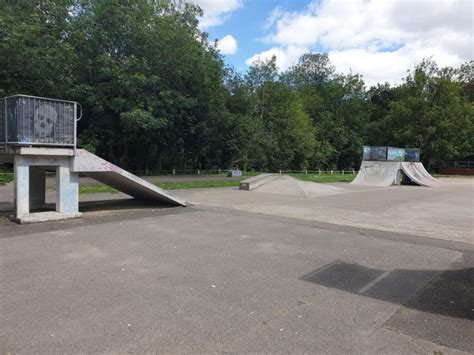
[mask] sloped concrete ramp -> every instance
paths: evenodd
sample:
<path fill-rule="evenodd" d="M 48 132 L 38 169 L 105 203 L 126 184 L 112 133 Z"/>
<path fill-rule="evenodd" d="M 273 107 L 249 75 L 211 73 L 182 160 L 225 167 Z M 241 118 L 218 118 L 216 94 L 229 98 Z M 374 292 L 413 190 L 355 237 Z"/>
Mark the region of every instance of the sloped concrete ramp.
<path fill-rule="evenodd" d="M 263 176 L 259 179 L 252 180 L 260 182 L 258 186 L 252 188 L 253 191 L 286 195 L 305 197 L 309 197 L 324 196 L 348 192 L 349 190 L 329 185 L 316 183 L 312 182 L 302 181 L 291 176 L 276 174 L 262 174 Z"/>
<path fill-rule="evenodd" d="M 185 206 L 187 201 L 172 194 L 141 178 L 83 149 L 78 149 L 72 161 L 72 171 L 85 175 L 125 193 L 129 195 L 140 199 L 157 201 L 169 204 L 176 205 Z"/>
<path fill-rule="evenodd" d="M 276 174 L 272 174 L 268 173 L 270 174 L 260 174 L 256 176 L 251 177 L 241 181 L 239 185 L 239 189 L 242 190 L 253 190 L 273 180 L 277 179 L 282 175 Z"/>
<path fill-rule="evenodd" d="M 421 186 L 438 187 L 442 185 L 442 182 L 432 177 L 426 170 L 421 162 L 401 162 L 401 167 L 403 171 L 412 181 Z"/>
<path fill-rule="evenodd" d="M 385 187 L 401 183 L 400 162 L 384 161 L 362 161 L 359 171 L 355 179 L 350 183 L 356 185 Z"/>
<path fill-rule="evenodd" d="M 358 174 L 351 184 L 367 186 L 378 186 L 383 187 L 402 184 L 402 172 L 414 183 L 421 186 L 436 187 L 442 186 L 442 182 L 432 177 L 421 162 L 405 162 L 383 161 L 362 161 Z"/>

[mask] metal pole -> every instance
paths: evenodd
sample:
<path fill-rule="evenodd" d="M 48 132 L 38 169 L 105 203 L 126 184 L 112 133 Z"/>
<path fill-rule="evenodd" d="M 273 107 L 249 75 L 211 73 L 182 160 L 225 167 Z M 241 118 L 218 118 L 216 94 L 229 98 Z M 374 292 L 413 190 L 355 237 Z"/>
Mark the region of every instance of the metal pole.
<path fill-rule="evenodd" d="M 7 153 L 8 133 L 8 128 L 7 105 L 7 98 L 5 98 L 4 101 L 4 111 L 5 129 L 5 150 Z"/>
<path fill-rule="evenodd" d="M 73 133 L 74 137 L 73 138 L 73 142 L 74 156 L 76 156 L 77 150 L 77 145 L 76 147 L 77 141 L 77 103 L 74 103 L 74 124 Z"/>

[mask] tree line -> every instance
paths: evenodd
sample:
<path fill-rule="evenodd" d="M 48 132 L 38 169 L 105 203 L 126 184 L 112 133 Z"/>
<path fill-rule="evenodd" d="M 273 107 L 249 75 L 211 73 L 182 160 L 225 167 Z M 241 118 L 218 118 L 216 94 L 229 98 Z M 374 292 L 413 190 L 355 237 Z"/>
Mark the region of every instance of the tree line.
<path fill-rule="evenodd" d="M 3 2 L 0 16 L 0 97 L 19 93 L 79 101 L 84 109 L 84 117 L 79 123 L 79 145 L 123 167 L 134 170 L 203 169 L 237 167 L 248 170 L 311 169 L 346 169 L 359 167 L 363 145 L 386 145 L 421 148 L 423 162 L 431 167 L 448 160 L 474 159 L 474 61 L 456 68 L 441 68 L 430 58 L 424 60 L 409 71 L 401 85 L 392 86 L 387 83 L 367 87 L 359 74 L 339 74 L 324 53 L 307 53 L 283 73 L 276 66 L 275 58 L 255 63 L 242 73 L 226 65 L 216 46 L 198 26 L 202 12 L 199 7 L 180 0 L 8 0 Z"/>

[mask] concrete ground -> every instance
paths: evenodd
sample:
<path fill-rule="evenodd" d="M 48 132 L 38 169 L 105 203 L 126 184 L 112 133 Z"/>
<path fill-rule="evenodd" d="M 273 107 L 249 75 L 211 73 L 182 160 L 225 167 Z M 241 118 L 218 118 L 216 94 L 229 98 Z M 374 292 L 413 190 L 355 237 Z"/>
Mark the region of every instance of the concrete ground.
<path fill-rule="evenodd" d="M 252 352 L 381 353 L 474 353 L 474 187 L 472 181 L 458 180 L 436 189 L 407 186 L 377 189 L 335 184 L 348 192 L 335 195 L 307 198 L 267 192 L 241 191 L 232 188 L 175 191 L 194 205 L 184 208 L 168 208 L 127 199 L 121 194 L 81 195 L 84 219 L 20 226 L 8 222 L 6 211 L 0 218 L 0 353 L 103 352 Z M 12 185 L 0 188 L 0 208 L 9 209 Z"/>

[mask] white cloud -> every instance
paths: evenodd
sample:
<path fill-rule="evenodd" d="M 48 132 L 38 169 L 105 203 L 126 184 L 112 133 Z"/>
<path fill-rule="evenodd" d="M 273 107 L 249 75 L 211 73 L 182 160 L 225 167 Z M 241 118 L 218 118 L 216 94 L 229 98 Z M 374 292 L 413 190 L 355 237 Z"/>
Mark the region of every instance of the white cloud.
<path fill-rule="evenodd" d="M 297 46 L 289 46 L 284 49 L 278 47 L 274 47 L 266 51 L 256 54 L 251 57 L 247 59 L 245 63 L 250 66 L 253 62 L 260 61 L 270 60 L 274 55 L 276 58 L 276 65 L 278 69 L 283 70 L 289 67 L 292 63 L 296 62 L 301 55 L 309 51 L 309 48 Z"/>
<path fill-rule="evenodd" d="M 243 0 L 188 0 L 191 2 L 199 6 L 203 10 L 204 14 L 200 20 L 200 28 L 203 29 L 219 25 L 226 21 L 230 15 L 230 13 L 240 8 L 243 4 Z"/>
<path fill-rule="evenodd" d="M 277 62 L 283 71 L 296 61 L 301 54 L 310 51 L 327 51 L 338 71 L 346 72 L 350 70 L 363 75 L 367 84 L 387 81 L 397 84 L 406 74 L 406 70 L 411 68 L 422 59 L 431 56 L 442 66 L 447 65 L 456 66 L 473 58 L 473 6 L 471 0 L 412 0 L 408 1 L 390 0 L 321 0 L 312 2 L 301 12 L 287 12 L 277 7 L 269 16 L 264 28 L 271 28 L 271 32 L 262 39 L 266 43 L 272 45 L 271 49 L 254 55 L 245 62 L 249 65 L 255 58 L 277 55 Z"/>
<path fill-rule="evenodd" d="M 222 54 L 231 55 L 236 53 L 238 47 L 236 39 L 231 35 L 229 34 L 221 38 L 218 42 L 217 47 Z"/>

